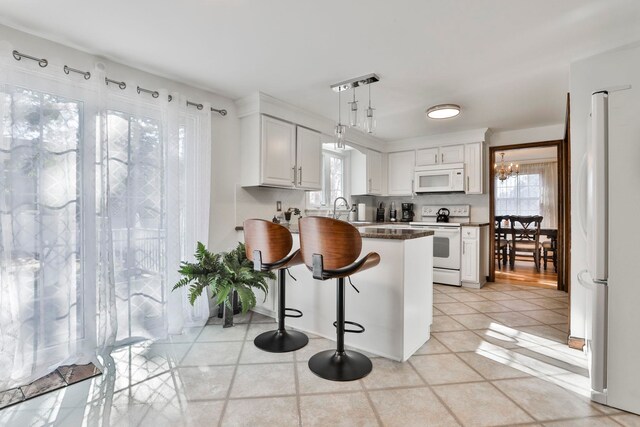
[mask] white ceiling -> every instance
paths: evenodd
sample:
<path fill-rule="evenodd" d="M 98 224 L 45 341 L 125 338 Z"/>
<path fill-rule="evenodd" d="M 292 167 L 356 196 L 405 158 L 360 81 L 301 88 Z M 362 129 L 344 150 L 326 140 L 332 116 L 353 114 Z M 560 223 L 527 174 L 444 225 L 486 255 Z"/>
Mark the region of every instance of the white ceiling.
<path fill-rule="evenodd" d="M 217 92 L 235 99 L 258 90 L 331 118 L 337 115 L 337 98 L 328 85 L 375 71 L 382 79 L 371 88 L 378 119 L 378 136 L 388 140 L 485 127 L 501 131 L 563 122 L 570 62 L 640 39 L 640 0 L 400 0 L 325 0 L 321 1 L 279 0 L 191 0 L 173 1 L 141 0 L 112 0 L 104 2 L 81 0 L 3 0 L 0 4 L 0 23 L 130 65 Z M 444 102 L 459 103 L 463 113 L 456 118 L 437 122 L 424 119 L 424 107 Z"/>
<path fill-rule="evenodd" d="M 505 154 L 504 159 L 505 163 L 515 162 L 523 162 L 539 160 L 544 160 L 549 161 L 557 158 L 557 149 L 554 145 L 550 147 L 539 147 L 516 149 L 501 151 L 496 151 L 496 161 L 501 161 L 500 153 L 504 152 Z"/>

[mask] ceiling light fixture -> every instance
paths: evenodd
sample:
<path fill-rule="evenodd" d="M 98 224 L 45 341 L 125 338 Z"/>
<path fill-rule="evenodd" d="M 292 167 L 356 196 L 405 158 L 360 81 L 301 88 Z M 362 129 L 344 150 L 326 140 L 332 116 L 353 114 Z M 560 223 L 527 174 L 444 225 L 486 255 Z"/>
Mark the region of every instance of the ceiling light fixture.
<path fill-rule="evenodd" d="M 365 113 L 365 128 L 368 133 L 373 133 L 375 126 L 375 121 L 373 117 L 373 108 L 371 108 L 370 85 L 379 81 L 379 76 L 374 73 L 370 74 L 331 85 L 331 89 L 339 94 L 338 124 L 335 126 L 336 144 L 336 148 L 345 148 L 344 141 L 345 127 L 341 122 L 341 106 L 340 93 L 351 88 L 353 91 L 353 101 L 348 103 L 351 105 L 350 112 L 349 123 L 351 127 L 357 127 L 359 124 L 357 102 L 355 96 L 355 88 L 360 86 L 369 85 L 369 105 Z"/>
<path fill-rule="evenodd" d="M 501 158 L 500 167 L 498 164 L 494 164 L 494 170 L 497 177 L 500 181 L 504 181 L 515 174 L 517 177 L 519 173 L 519 165 L 517 164 L 514 166 L 511 162 L 507 167 L 504 162 L 504 158 L 505 152 L 501 153 L 500 152 Z"/>
<path fill-rule="evenodd" d="M 426 114 L 428 118 L 435 119 L 444 119 L 451 118 L 457 116 L 460 112 L 460 106 L 455 104 L 441 104 L 430 107 L 426 110 Z"/>

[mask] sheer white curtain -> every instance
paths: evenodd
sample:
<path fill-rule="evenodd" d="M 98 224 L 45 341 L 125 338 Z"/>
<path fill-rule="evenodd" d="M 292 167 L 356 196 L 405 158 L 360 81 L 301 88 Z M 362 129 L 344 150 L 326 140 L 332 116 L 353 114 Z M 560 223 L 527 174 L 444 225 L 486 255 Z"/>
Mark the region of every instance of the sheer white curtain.
<path fill-rule="evenodd" d="M 557 228 L 557 218 L 558 214 L 557 201 L 557 194 L 558 180 L 557 169 L 558 165 L 556 161 L 552 162 L 532 163 L 519 164 L 520 175 L 538 175 L 539 191 L 539 199 L 540 213 L 543 217 L 541 228 Z"/>
<path fill-rule="evenodd" d="M 210 197 L 210 113 L 207 105 L 201 110 L 187 109 L 184 97 L 162 91 L 157 98 L 135 92 L 136 82 L 128 82 L 126 91 L 104 84 L 105 69 L 98 65 L 88 81 L 80 75 L 62 73 L 62 64 L 51 64 L 45 70 L 29 62 L 3 58 L 0 74 L 0 286 L 0 391 L 31 381 L 63 364 L 87 361 L 114 345 L 180 332 L 186 326 L 205 323 L 209 313 L 205 296 L 192 308 L 183 294 L 170 295 L 180 260 L 189 258 L 197 240 L 207 241 Z"/>

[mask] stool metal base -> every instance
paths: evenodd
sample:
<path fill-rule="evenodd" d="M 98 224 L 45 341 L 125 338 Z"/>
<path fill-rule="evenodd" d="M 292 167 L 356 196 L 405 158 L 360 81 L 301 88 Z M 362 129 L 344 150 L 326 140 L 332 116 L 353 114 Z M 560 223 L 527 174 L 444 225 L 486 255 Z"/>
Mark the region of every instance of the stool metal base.
<path fill-rule="evenodd" d="M 306 346 L 309 340 L 307 335 L 297 331 L 286 330 L 282 331 L 275 330 L 262 333 L 254 339 L 254 344 L 259 348 L 265 351 L 275 353 L 280 353 L 294 351 Z"/>
<path fill-rule="evenodd" d="M 335 350 L 328 350 L 316 354 L 309 360 L 308 365 L 311 371 L 320 377 L 328 380 L 339 381 L 350 381 L 359 379 L 368 375 L 372 370 L 372 363 L 368 357 L 360 353 L 353 351 L 344 351 L 342 354 Z"/>

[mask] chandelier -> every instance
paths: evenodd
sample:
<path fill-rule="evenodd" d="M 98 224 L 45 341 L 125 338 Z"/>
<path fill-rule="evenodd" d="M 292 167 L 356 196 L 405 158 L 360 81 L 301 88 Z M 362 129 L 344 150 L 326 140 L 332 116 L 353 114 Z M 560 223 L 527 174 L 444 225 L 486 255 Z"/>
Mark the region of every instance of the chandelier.
<path fill-rule="evenodd" d="M 349 127 L 361 127 L 360 122 L 358 104 L 355 94 L 355 88 L 366 85 L 369 85 L 369 102 L 368 107 L 365 111 L 364 124 L 364 130 L 368 133 L 373 133 L 375 129 L 374 108 L 371 107 L 371 94 L 370 85 L 379 81 L 379 76 L 374 73 L 370 74 L 331 85 L 331 89 L 339 94 L 338 122 L 335 128 L 336 144 L 336 148 L 344 148 L 344 139 L 346 128 L 341 121 L 341 107 L 340 92 L 350 89 L 352 90 L 352 101 L 350 102 L 349 117 Z"/>
<path fill-rule="evenodd" d="M 500 181 L 503 181 L 515 174 L 517 176 L 519 173 L 519 166 L 517 163 L 514 168 L 513 162 L 507 166 L 504 162 L 504 158 L 505 152 L 501 153 L 500 152 L 501 158 L 500 164 L 494 164 L 494 170 L 497 177 Z"/>

